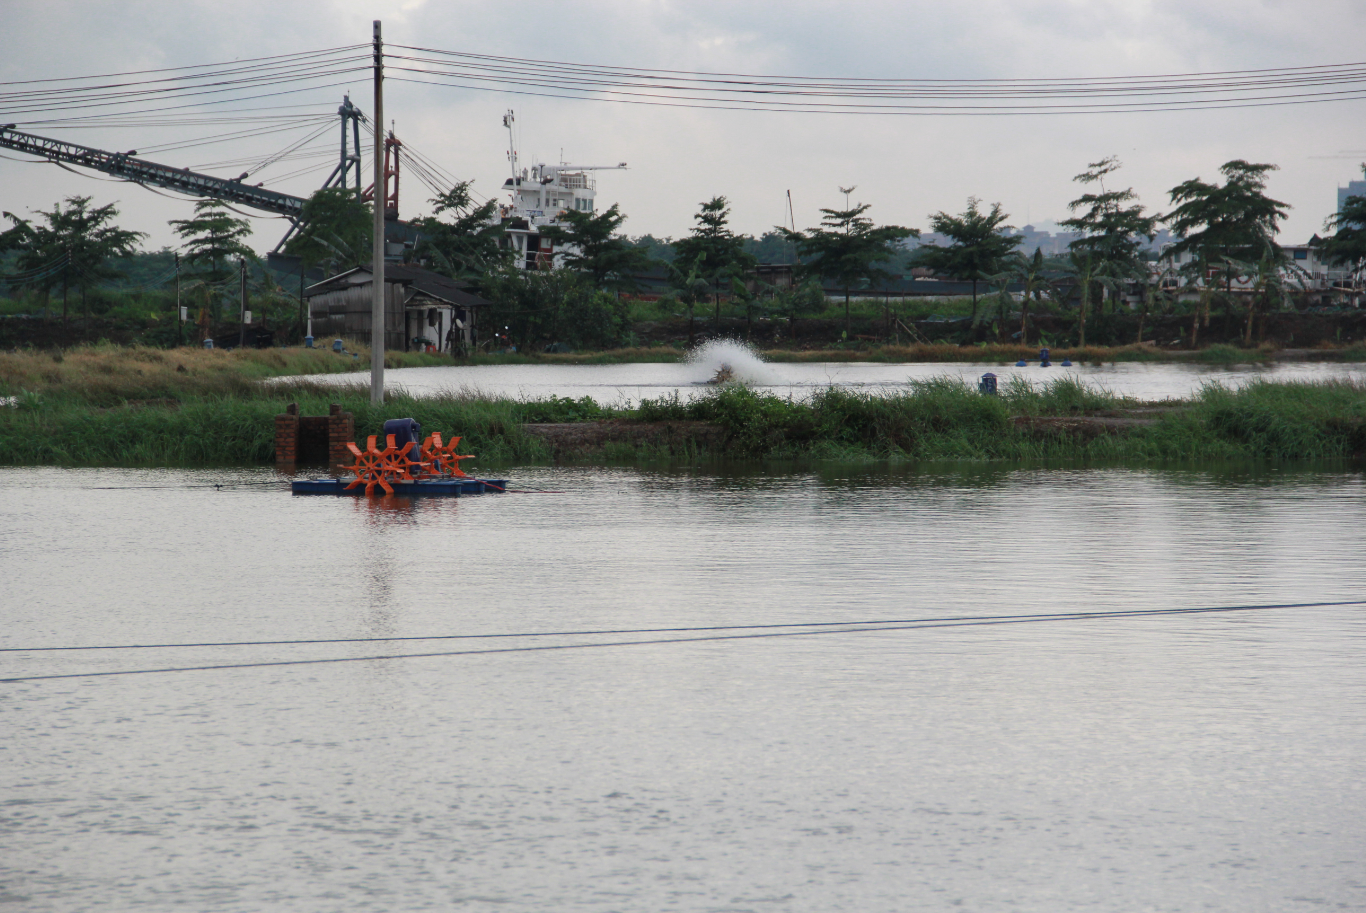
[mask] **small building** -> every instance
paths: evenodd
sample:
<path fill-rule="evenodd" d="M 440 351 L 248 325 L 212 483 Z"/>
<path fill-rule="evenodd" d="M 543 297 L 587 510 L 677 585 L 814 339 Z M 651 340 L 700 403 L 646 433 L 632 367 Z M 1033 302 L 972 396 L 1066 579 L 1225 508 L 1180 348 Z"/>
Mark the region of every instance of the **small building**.
<path fill-rule="evenodd" d="M 455 354 L 470 353 L 478 343 L 478 312 L 490 303 L 472 291 L 469 283 L 451 279 L 429 270 L 413 266 L 385 263 L 386 300 L 384 338 L 385 350 L 411 351 L 429 345 L 437 351 Z M 369 266 L 361 266 L 339 274 L 305 289 L 315 337 L 349 337 L 367 343 L 371 340 L 372 296 L 372 274 Z"/>

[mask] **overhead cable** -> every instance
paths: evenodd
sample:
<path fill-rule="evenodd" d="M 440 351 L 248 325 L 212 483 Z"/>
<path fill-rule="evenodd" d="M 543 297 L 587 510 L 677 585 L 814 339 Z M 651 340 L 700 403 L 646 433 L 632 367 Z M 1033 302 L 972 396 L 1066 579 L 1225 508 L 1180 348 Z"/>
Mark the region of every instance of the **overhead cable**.
<path fill-rule="evenodd" d="M 167 673 L 332 664 L 359 662 L 559 651 L 621 647 L 682 644 L 725 641 L 922 630 L 1130 618 L 1363 605 L 1366 601 L 1349 601 L 1185 608 L 1158 610 L 1122 610 L 1103 612 L 992 616 L 960 616 L 893 621 L 796 623 L 792 624 L 580 632 L 598 635 L 746 630 L 750 633 L 707 634 L 695 637 L 518 646 L 411 654 L 389 654 L 309 659 L 15 676 L 0 678 L 0 683 L 9 683 Z M 112 649 L 185 648 L 200 646 L 243 646 L 272 645 L 272 641 L 239 643 L 131 645 Z M 509 635 L 467 635 L 463 637 L 516 636 L 526 637 L 573 636 L 568 631 L 557 635 L 541 634 Z M 293 643 L 361 642 L 391 640 L 385 638 L 329 641 L 298 641 Z M 7 648 L 7 652 L 19 652 L 23 648 Z M 458 636 L 421 639 L 452 639 Z M 111 649 L 98 647 L 77 649 Z"/>

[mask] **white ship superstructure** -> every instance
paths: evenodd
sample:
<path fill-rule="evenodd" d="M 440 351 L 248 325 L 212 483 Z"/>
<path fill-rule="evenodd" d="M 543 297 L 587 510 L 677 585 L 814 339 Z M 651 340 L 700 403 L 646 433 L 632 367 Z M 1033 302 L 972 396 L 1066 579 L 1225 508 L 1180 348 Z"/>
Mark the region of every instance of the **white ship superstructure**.
<path fill-rule="evenodd" d="M 534 269 L 561 266 L 565 248 L 556 249 L 552 241 L 541 236 L 542 227 L 559 225 L 564 213 L 570 211 L 591 213 L 595 211 L 596 181 L 588 172 L 604 170 L 625 170 L 626 162 L 610 165 L 535 164 L 521 167 L 513 135 L 514 113 L 508 110 L 503 123 L 509 131 L 509 158 L 511 174 L 502 187 L 509 196 L 509 201 L 500 207 L 500 217 L 505 230 L 506 243 L 516 252 L 516 262 L 521 268 Z"/>

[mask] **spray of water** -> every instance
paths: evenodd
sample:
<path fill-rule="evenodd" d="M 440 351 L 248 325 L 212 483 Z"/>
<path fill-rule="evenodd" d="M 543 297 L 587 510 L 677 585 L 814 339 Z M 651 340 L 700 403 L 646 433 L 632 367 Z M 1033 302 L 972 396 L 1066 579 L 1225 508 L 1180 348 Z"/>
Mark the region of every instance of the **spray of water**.
<path fill-rule="evenodd" d="M 730 368 L 730 380 L 745 384 L 767 385 L 777 383 L 777 377 L 771 366 L 765 363 L 757 351 L 746 344 L 732 340 L 709 340 L 693 349 L 688 355 L 687 364 L 697 369 L 697 381 L 709 381 L 715 379 L 724 367 Z"/>

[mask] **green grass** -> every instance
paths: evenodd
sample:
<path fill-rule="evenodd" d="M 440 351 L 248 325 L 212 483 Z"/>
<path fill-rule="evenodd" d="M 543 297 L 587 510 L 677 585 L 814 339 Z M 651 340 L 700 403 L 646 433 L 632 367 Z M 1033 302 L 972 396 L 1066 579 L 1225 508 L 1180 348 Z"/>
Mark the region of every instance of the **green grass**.
<path fill-rule="evenodd" d="M 329 351 L 277 350 L 226 353 L 197 350 L 122 349 L 96 346 L 61 354 L 25 353 L 0 356 L 0 395 L 16 397 L 16 406 L 0 407 L 0 462 L 8 465 L 121 466 L 261 465 L 273 459 L 273 417 L 295 401 L 303 414 L 325 414 L 334 401 L 355 415 L 358 440 L 379 431 L 385 419 L 411 415 L 429 431 L 462 436 L 481 467 L 550 460 L 548 445 L 523 430 L 523 424 L 610 420 L 623 423 L 696 421 L 721 426 L 724 439 L 710 448 L 688 440 L 671 453 L 655 445 L 611 444 L 573 458 L 597 462 L 666 459 L 924 460 L 1125 462 L 1138 464 L 1222 459 L 1282 461 L 1340 459 L 1366 456 L 1366 385 L 1352 382 L 1294 383 L 1256 382 L 1236 391 L 1209 385 L 1187 402 L 1135 413 L 1141 405 L 1064 376 L 1042 385 L 1013 377 L 996 397 L 983 396 L 960 378 L 936 378 L 913 384 L 903 392 L 877 394 L 830 387 L 803 403 L 734 386 L 718 387 L 690 400 L 675 396 L 645 401 L 633 409 L 603 406 L 589 399 L 512 400 L 459 394 L 418 399 L 396 394 L 381 406 L 371 406 L 365 386 L 324 387 L 294 380 L 262 386 L 260 378 L 302 371 L 317 373 L 350 365 Z M 1086 417 L 1128 415 L 1143 419 L 1115 428 Z M 395 364 L 431 358 L 395 356 Z"/>

